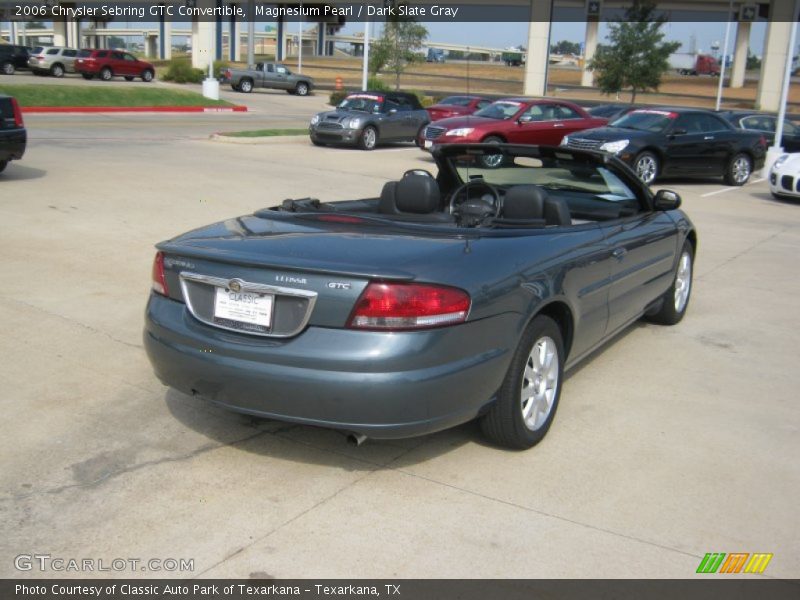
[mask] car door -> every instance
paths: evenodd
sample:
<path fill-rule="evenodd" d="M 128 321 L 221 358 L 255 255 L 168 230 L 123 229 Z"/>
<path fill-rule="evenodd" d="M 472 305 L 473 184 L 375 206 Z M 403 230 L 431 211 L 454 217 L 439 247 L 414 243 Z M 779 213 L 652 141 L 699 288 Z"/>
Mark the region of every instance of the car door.
<path fill-rule="evenodd" d="M 671 128 L 666 134 L 666 142 L 664 152 L 666 160 L 663 171 L 664 175 L 697 175 L 712 172 L 712 168 L 708 161 L 712 152 L 712 145 L 708 143 L 714 140 L 705 140 L 706 134 L 703 129 L 702 114 L 696 113 L 686 113 L 678 116 L 673 122 Z"/>
<path fill-rule="evenodd" d="M 277 78 L 275 70 L 275 65 L 271 63 L 257 63 L 256 68 L 256 84 L 266 88 L 277 88 Z"/>
<path fill-rule="evenodd" d="M 109 65 L 115 75 L 125 76 L 130 75 L 129 71 L 130 67 L 125 60 L 123 53 L 118 51 L 111 51 L 109 59 Z"/>
<path fill-rule="evenodd" d="M 404 114 L 400 109 L 400 104 L 390 97 L 387 97 L 381 106 L 381 110 L 379 119 L 380 127 L 380 138 L 383 140 L 392 140 L 401 139 L 405 136 L 403 123 L 404 119 Z"/>
<path fill-rule="evenodd" d="M 128 53 L 124 53 L 123 57 L 125 65 L 126 75 L 131 76 L 140 76 L 143 70 L 143 66 L 141 62 L 133 55 Z"/>
<path fill-rule="evenodd" d="M 633 202 L 637 197 L 631 192 L 629 199 L 624 199 L 623 194 L 618 194 L 621 207 L 619 218 L 601 223 L 611 251 L 611 282 L 609 288 L 609 315 L 607 332 L 610 336 L 641 315 L 646 307 L 666 291 L 670 285 L 677 252 L 678 231 L 670 216 L 664 211 L 655 211 L 641 202 Z M 630 188 L 620 181 L 615 187 L 620 190 Z M 604 177 L 617 178 L 612 174 L 604 171 Z"/>
<path fill-rule="evenodd" d="M 563 104 L 559 104 L 555 106 L 555 120 L 554 125 L 555 133 L 553 137 L 554 141 L 558 135 L 559 136 L 553 145 L 559 145 L 564 136 L 586 129 L 590 126 L 590 122 L 570 106 Z"/>
<path fill-rule="evenodd" d="M 548 145 L 552 145 L 550 141 L 554 136 L 553 124 L 554 114 L 551 106 L 541 103 L 537 103 L 529 106 L 513 117 L 508 128 L 505 132 L 507 140 L 512 143 Z"/>
<path fill-rule="evenodd" d="M 289 76 L 290 72 L 285 66 L 277 64 L 275 67 L 275 89 L 289 89 L 292 87 Z"/>
<path fill-rule="evenodd" d="M 703 149 L 704 161 L 713 175 L 723 175 L 730 159 L 735 153 L 739 143 L 737 130 L 717 116 L 712 114 L 700 114 L 699 118 L 703 132 Z"/>

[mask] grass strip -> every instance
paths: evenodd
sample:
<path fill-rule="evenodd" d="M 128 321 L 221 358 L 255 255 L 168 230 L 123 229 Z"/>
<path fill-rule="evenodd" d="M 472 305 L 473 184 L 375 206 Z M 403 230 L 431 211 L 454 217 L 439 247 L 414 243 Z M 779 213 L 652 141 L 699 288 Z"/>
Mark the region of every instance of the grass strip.
<path fill-rule="evenodd" d="M 56 107 L 60 106 L 83 107 L 101 106 L 106 107 L 177 106 L 234 106 L 230 103 L 222 100 L 212 100 L 192 91 L 177 90 L 149 87 L 131 82 L 131 87 L 107 86 L 97 85 L 83 86 L 32 84 L 0 84 L 0 94 L 6 94 L 15 97 L 22 107 Z"/>

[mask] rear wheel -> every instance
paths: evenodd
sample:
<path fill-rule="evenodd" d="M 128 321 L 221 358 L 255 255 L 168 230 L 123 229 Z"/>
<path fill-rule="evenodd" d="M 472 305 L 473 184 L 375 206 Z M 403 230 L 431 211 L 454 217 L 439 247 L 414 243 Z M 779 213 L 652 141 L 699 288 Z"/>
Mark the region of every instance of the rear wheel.
<path fill-rule="evenodd" d="M 0 68 L 3 74 L 8 75 L 13 75 L 15 71 L 15 68 L 12 62 L 4 62 Z"/>
<path fill-rule="evenodd" d="M 378 131 L 372 126 L 366 126 L 359 137 L 358 146 L 363 150 L 373 150 L 377 146 L 378 140 Z"/>
<path fill-rule="evenodd" d="M 495 403 L 481 421 L 481 429 L 487 437 L 499 445 L 516 449 L 526 449 L 532 447 L 544 438 L 554 418 L 559 401 L 565 356 L 561 332 L 555 321 L 543 314 L 533 319 L 526 329 L 517 348 Z"/>
<path fill-rule="evenodd" d="M 303 82 L 299 82 L 296 86 L 294 92 L 299 96 L 304 96 L 308 95 L 309 91 L 309 87 L 307 83 Z"/>
<path fill-rule="evenodd" d="M 82 77 L 86 80 L 90 80 L 94 78 L 94 75 L 89 73 L 82 73 Z"/>
<path fill-rule="evenodd" d="M 57 78 L 60 78 L 64 76 L 65 71 L 63 66 L 59 64 L 56 64 L 51 67 L 50 71 L 51 75 Z"/>
<path fill-rule="evenodd" d="M 112 79 L 113 75 L 113 74 L 112 70 L 108 67 L 103 67 L 100 71 L 99 75 L 100 79 L 104 81 L 108 81 Z"/>
<path fill-rule="evenodd" d="M 672 285 L 662 298 L 662 304 L 657 312 L 646 317 L 652 322 L 665 325 L 674 325 L 681 321 L 686 312 L 691 294 L 693 275 L 693 248 L 689 241 L 684 243 L 675 273 Z"/>
<path fill-rule="evenodd" d="M 154 79 L 154 75 L 153 71 L 149 69 L 145 69 L 142 73 L 141 75 L 141 79 L 145 82 L 150 82 Z"/>
<path fill-rule="evenodd" d="M 242 79 L 239 84 L 239 91 L 244 93 L 248 93 L 252 92 L 253 86 L 252 80 L 248 79 Z"/>
<path fill-rule="evenodd" d="M 746 154 L 740 153 L 733 157 L 728 166 L 724 178 L 725 183 L 730 186 L 741 186 L 747 183 L 752 172 L 752 161 Z"/>
<path fill-rule="evenodd" d="M 641 181 L 648 185 L 653 184 L 659 173 L 659 160 L 657 156 L 651 152 L 647 151 L 644 151 L 637 156 L 634 161 L 634 170 Z"/>

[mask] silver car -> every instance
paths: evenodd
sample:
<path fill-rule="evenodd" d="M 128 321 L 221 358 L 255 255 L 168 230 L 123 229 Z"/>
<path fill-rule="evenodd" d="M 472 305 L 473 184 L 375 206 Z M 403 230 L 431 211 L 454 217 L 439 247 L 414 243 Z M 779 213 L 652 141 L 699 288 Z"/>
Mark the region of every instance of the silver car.
<path fill-rule="evenodd" d="M 35 74 L 40 75 L 49 74 L 55 77 L 62 77 L 66 73 L 75 73 L 74 62 L 78 53 L 78 49 L 63 47 L 46 47 L 38 46 L 31 51 L 28 65 Z"/>

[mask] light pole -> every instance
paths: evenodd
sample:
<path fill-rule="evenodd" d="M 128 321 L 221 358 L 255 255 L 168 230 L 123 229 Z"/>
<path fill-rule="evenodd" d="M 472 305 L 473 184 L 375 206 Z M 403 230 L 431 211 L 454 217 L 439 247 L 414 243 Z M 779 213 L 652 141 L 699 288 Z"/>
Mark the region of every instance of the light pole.
<path fill-rule="evenodd" d="M 367 91 L 368 71 L 370 34 L 369 27 L 369 21 L 365 19 L 364 32 L 364 49 L 363 54 L 362 77 L 362 89 Z"/>
<path fill-rule="evenodd" d="M 298 25 L 298 73 L 302 73 L 302 53 L 303 41 L 302 36 L 303 32 L 302 23 L 302 2 L 300 8 L 301 15 L 299 16 Z"/>
<path fill-rule="evenodd" d="M 728 15 L 726 26 L 724 42 L 722 50 L 721 63 L 716 103 L 716 111 L 720 110 L 722 95 L 726 66 L 727 53 L 730 33 L 731 21 L 733 17 L 733 0 L 730 0 Z"/>
<path fill-rule="evenodd" d="M 772 146 L 768 149 L 763 171 L 762 175 L 766 177 L 775 161 L 784 151 L 782 144 L 782 139 L 787 102 L 791 78 L 794 52 L 796 41 L 797 17 L 800 10 L 800 0 L 794 0 L 794 9 L 792 15 L 790 38 L 787 52 L 780 104 L 777 118 L 775 136 Z"/>

